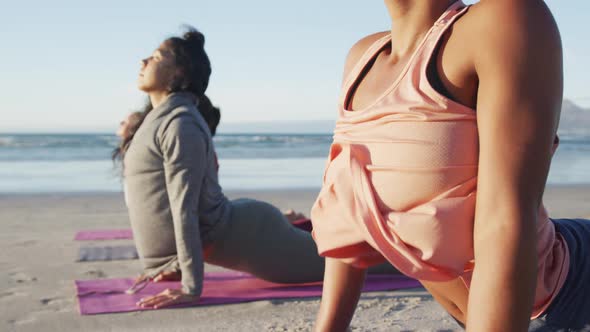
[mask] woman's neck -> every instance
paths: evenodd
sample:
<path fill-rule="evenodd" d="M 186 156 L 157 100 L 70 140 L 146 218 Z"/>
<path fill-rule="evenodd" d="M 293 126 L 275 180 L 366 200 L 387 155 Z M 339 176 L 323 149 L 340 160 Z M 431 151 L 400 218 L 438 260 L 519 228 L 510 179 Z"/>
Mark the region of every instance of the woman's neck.
<path fill-rule="evenodd" d="M 388 10 L 391 20 L 391 34 L 392 40 L 391 51 L 391 55 L 396 58 L 402 57 L 415 49 L 417 45 L 436 21 L 455 0 L 385 0 L 385 4 Z"/>
<path fill-rule="evenodd" d="M 154 92 L 149 92 L 149 96 L 152 106 L 154 109 L 161 105 L 167 97 L 168 97 L 169 93 L 165 91 L 152 91 Z"/>

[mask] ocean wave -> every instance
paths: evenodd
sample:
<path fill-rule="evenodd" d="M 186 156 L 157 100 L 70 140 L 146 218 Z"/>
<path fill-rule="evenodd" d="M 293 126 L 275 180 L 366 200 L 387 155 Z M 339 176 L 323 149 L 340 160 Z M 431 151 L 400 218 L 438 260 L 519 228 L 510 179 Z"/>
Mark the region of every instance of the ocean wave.
<path fill-rule="evenodd" d="M 0 161 L 45 160 L 109 160 L 112 152 L 119 142 L 119 138 L 115 135 L 103 134 L 54 134 L 50 135 L 36 134 L 0 134 Z M 221 134 L 214 137 L 215 148 L 220 158 L 233 159 L 261 158 L 268 159 L 297 158 L 323 158 L 327 156 L 332 139 L 332 135 L 303 135 L 291 134 L 287 135 L 273 134 Z M 561 143 L 557 153 L 569 155 L 579 154 L 588 155 L 590 151 L 590 137 L 575 135 L 561 135 Z"/>
<path fill-rule="evenodd" d="M 219 135 L 213 138 L 216 146 L 221 147 L 244 146 L 276 147 L 283 145 L 300 145 L 302 146 L 321 143 L 328 144 L 332 142 L 332 135 Z"/>
<path fill-rule="evenodd" d="M 23 149 L 46 148 L 98 148 L 102 147 L 107 148 L 112 148 L 116 147 L 118 143 L 118 139 L 116 136 L 98 135 L 2 135 L 0 138 L 0 148 Z"/>
<path fill-rule="evenodd" d="M 11 134 L 9 135 L 0 135 L 0 161 L 47 160 L 97 160 L 110 159 L 112 150 L 119 144 L 119 139 L 116 135 L 102 134 Z M 236 159 L 250 158 L 254 156 L 265 158 L 278 159 L 288 157 L 302 158 L 317 157 L 325 157 L 332 139 L 331 135 L 286 135 L 246 134 L 228 135 L 221 134 L 214 137 L 214 145 L 219 155 L 227 158 Z"/>
<path fill-rule="evenodd" d="M 12 146 L 15 144 L 16 138 L 13 136 L 0 136 L 0 147 L 7 147 Z"/>

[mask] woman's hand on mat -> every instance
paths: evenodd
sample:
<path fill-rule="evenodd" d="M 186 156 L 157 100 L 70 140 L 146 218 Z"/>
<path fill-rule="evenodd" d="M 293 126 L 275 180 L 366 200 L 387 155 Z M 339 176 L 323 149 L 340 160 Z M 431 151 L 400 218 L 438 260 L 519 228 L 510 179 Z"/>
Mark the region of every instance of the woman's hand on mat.
<path fill-rule="evenodd" d="M 199 299 L 199 296 L 191 294 L 185 294 L 182 290 L 178 289 L 167 289 L 157 295 L 150 297 L 141 299 L 137 304 L 139 307 L 146 308 L 152 308 L 157 309 L 169 306 L 193 302 Z"/>
<path fill-rule="evenodd" d="M 134 279 L 134 284 L 136 284 L 144 280 L 145 279 L 145 275 L 143 274 L 142 274 L 138 276 Z"/>
<path fill-rule="evenodd" d="M 164 271 L 154 277 L 153 281 L 155 282 L 172 281 L 181 281 L 181 272 L 179 271 Z"/>

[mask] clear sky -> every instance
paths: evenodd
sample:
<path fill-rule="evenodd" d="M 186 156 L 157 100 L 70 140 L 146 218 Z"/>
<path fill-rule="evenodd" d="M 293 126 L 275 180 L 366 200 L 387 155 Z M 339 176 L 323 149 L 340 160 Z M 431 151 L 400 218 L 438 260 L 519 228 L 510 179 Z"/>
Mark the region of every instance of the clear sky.
<path fill-rule="evenodd" d="M 123 116 L 141 105 L 144 97 L 135 87 L 140 59 L 147 56 L 167 37 L 181 32 L 180 25 L 187 22 L 206 34 L 206 47 L 214 67 L 208 94 L 216 105 L 222 106 L 222 122 L 296 120 L 304 121 L 334 119 L 344 57 L 349 47 L 365 34 L 390 28 L 387 14 L 382 0 L 309 0 L 287 1 L 265 0 L 243 1 L 201 0 L 167 2 L 150 0 L 102 1 L 23 1 L 4 2 L 0 14 L 0 132 L 31 131 L 112 131 Z M 547 0 L 561 29 L 565 53 L 565 96 L 586 107 L 590 107 L 590 45 L 588 41 L 590 2 L 586 0 Z"/>

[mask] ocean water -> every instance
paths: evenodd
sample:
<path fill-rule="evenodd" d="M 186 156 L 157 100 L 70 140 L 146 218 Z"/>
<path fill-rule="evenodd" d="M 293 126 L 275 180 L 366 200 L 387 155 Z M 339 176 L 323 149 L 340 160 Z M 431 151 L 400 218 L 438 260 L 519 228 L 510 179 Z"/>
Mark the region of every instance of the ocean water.
<path fill-rule="evenodd" d="M 74 134 L 0 134 L 0 193 L 72 192 L 121 191 L 122 186 L 118 171 L 110 159 L 111 153 L 119 141 L 115 135 L 95 134 L 78 135 Z M 220 163 L 220 182 L 225 190 L 244 189 L 319 188 L 328 151 L 332 138 L 330 134 L 311 135 L 305 134 L 282 135 L 274 134 L 219 134 L 214 139 Z M 571 137 L 561 136 L 561 144 L 553 160 L 548 182 L 552 184 L 590 184 L 590 137 Z"/>

